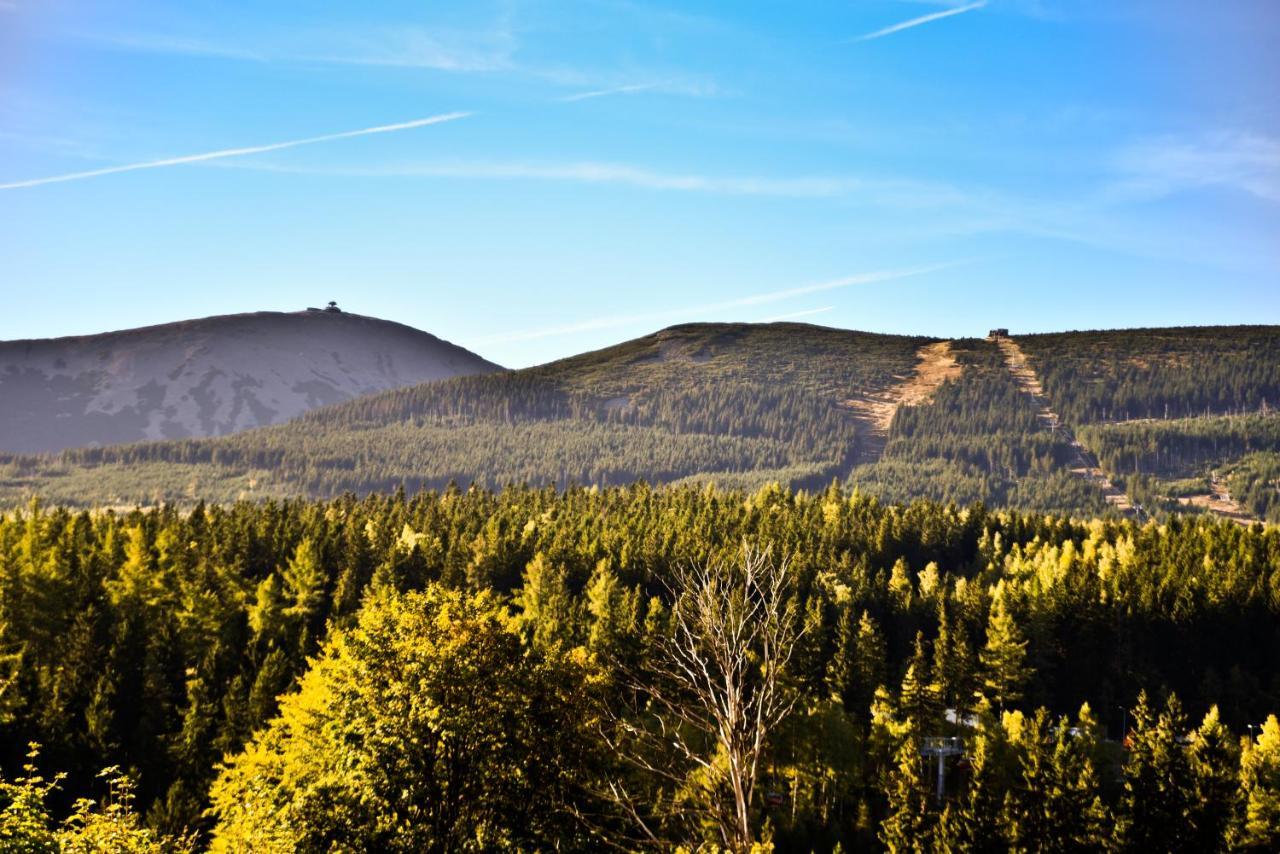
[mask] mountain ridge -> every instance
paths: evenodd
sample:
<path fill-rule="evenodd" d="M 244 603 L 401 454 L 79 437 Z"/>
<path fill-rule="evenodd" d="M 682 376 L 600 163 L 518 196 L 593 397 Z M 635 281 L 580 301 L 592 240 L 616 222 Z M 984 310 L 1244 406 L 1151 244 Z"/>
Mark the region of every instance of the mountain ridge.
<path fill-rule="evenodd" d="M 8 402 L 0 416 L 0 450 L 21 453 L 55 452 L 66 448 L 163 439 L 215 436 L 288 420 L 310 409 L 393 387 L 461 375 L 503 370 L 497 365 L 432 334 L 395 322 L 346 312 L 313 310 L 297 312 L 251 312 L 192 319 L 92 334 L 0 342 L 0 393 Z"/>
<path fill-rule="evenodd" d="M 753 490 L 770 482 L 812 491 L 838 481 L 893 503 L 920 499 L 1086 516 L 1200 512 L 1236 500 L 1240 519 L 1280 519 L 1280 419 L 1267 402 L 1280 399 L 1280 326 L 1197 327 L 1014 336 L 1035 384 L 1009 364 L 1002 340 L 887 335 L 781 322 L 684 324 L 544 365 L 402 386 L 308 411 L 294 420 L 214 439 L 188 439 L 65 451 L 55 457 L 0 456 L 0 505 L 14 506 L 34 495 L 77 505 L 309 497 L 460 486 L 712 483 L 724 488 Z M 1157 422 L 1107 420 L 1116 414 L 1170 416 Z"/>

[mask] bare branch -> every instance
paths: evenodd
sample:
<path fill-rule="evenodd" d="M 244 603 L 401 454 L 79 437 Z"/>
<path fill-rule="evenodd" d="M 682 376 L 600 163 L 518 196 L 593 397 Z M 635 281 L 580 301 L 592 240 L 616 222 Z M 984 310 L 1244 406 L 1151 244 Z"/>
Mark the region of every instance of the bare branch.
<path fill-rule="evenodd" d="M 633 709 L 615 722 L 628 738 L 608 741 L 628 765 L 685 794 L 691 785 L 690 771 L 698 768 L 703 780 L 696 788 L 704 795 L 695 809 L 716 827 L 722 843 L 729 851 L 748 851 L 753 841 L 753 801 L 769 735 L 793 708 L 797 699 L 786 691 L 781 679 L 800 635 L 795 603 L 789 596 L 790 578 L 787 562 L 775 562 L 769 552 L 744 545 L 739 560 L 731 564 L 707 563 L 676 567 L 664 585 L 672 600 L 672 630 L 655 644 L 655 656 L 643 673 L 624 673 L 634 696 L 646 700 L 650 710 Z M 645 839 L 657 845 L 660 837 L 623 784 L 611 781 L 608 794 L 637 825 Z M 665 820 L 677 817 L 690 831 L 696 827 L 687 810 L 673 801 Z M 652 717 L 652 727 L 630 723 Z"/>

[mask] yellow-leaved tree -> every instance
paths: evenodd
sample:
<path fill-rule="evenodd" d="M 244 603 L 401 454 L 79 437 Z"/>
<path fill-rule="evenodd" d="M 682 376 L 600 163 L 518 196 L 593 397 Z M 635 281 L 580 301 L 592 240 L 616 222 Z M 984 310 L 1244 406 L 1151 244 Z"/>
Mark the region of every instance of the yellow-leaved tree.
<path fill-rule="evenodd" d="M 333 634 L 294 693 L 282 698 L 279 715 L 240 754 L 228 760 L 211 792 L 215 851 L 391 851 L 527 849 L 563 845 L 581 831 L 573 816 L 581 782 L 591 775 L 594 718 L 586 656 L 576 652 L 542 653 L 523 645 L 503 606 L 492 594 L 467 594 L 433 586 L 422 592 L 379 594 L 364 606 L 354 627 Z"/>

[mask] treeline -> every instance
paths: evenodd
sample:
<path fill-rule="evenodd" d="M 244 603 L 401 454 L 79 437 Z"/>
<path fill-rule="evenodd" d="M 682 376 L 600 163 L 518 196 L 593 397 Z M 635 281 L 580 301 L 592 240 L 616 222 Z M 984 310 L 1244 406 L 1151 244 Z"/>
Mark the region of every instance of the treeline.
<path fill-rule="evenodd" d="M 1026 352 L 1057 412 L 1070 424 L 1156 418 L 1182 418 L 1214 414 L 1245 414 L 1275 408 L 1280 399 L 1280 326 L 1239 326 L 1097 331 L 1018 336 L 1018 343 Z"/>
<path fill-rule="evenodd" d="M 1088 482 L 1069 473 L 1069 466 L 1075 455 L 1065 438 L 1040 424 L 1036 399 L 1020 389 L 1005 367 L 998 348 L 990 342 L 975 340 L 954 341 L 952 349 L 964 370 L 958 379 L 944 383 L 926 404 L 899 408 L 890 426 L 889 439 L 881 463 L 856 469 L 850 482 L 889 501 L 906 501 L 920 497 L 963 504 L 980 501 L 990 505 L 1094 515 L 1106 512 L 1104 497 Z"/>
<path fill-rule="evenodd" d="M 1231 496 L 1257 518 L 1280 524 L 1280 453 L 1253 453 L 1235 462 L 1224 471 Z"/>
<path fill-rule="evenodd" d="M 170 441 L 68 450 L 55 457 L 0 457 L 0 506 L 21 504 L 28 489 L 73 505 L 191 500 L 194 495 L 220 499 L 266 495 L 332 496 L 392 489 L 442 488 L 451 482 L 496 487 L 508 484 L 619 484 L 638 479 L 659 483 L 694 477 L 752 478 L 755 483 L 794 475 L 795 486 L 819 486 L 848 469 L 860 443 L 859 427 L 840 401 L 885 386 L 913 370 L 916 348 L 927 339 L 872 335 L 793 324 L 713 324 L 677 327 L 612 348 L 521 371 L 455 379 L 381 393 L 317 411 L 289 423 L 216 439 Z M 112 476 L 126 468 L 134 479 Z"/>
<path fill-rule="evenodd" d="M 1223 416 L 1083 426 L 1077 432 L 1078 437 L 1098 458 L 1104 468 L 1119 475 L 1151 474 L 1168 477 L 1187 477 L 1203 474 L 1209 469 L 1254 452 L 1280 450 L 1280 416 L 1270 415 Z"/>
<path fill-rule="evenodd" d="M 979 832 L 1034 848 L 1025 815 L 1078 819 L 1082 851 L 1116 837 L 1120 850 L 1137 850 L 1168 833 L 1171 811 L 1193 813 L 1202 781 L 1216 781 L 1212 826 L 1195 817 L 1212 849 L 1277 842 L 1267 817 L 1280 795 L 1280 732 L 1247 741 L 1209 726 L 1223 752 L 1202 760 L 1185 714 L 1201 720 L 1215 704 L 1220 725 L 1242 734 L 1280 707 L 1280 531 L 1197 519 L 1143 526 L 1124 521 L 1087 522 L 925 503 L 898 508 L 835 487 L 809 495 L 772 487 L 750 494 L 637 486 L 613 489 L 468 491 L 237 505 L 115 514 L 32 508 L 0 518 L 0 767 L 9 781 L 22 777 L 29 742 L 40 744 L 39 771 L 68 776 L 40 798 L 52 827 L 79 796 L 103 798 L 99 770 L 119 766 L 136 784 L 132 827 L 151 837 L 189 832 L 231 850 L 399 849 L 431 842 L 448 847 L 593 848 L 607 838 L 644 848 L 616 786 L 633 793 L 664 844 L 696 843 L 689 825 L 659 821 L 660 808 L 718 801 L 720 772 L 671 765 L 666 755 L 644 754 L 662 776 L 617 766 L 616 739 L 654 724 L 632 675 L 645 672 L 670 630 L 677 567 L 738 561 L 744 541 L 789 566 L 787 600 L 803 632 L 780 677 L 796 709 L 770 739 L 749 822 L 787 851 L 882 845 L 904 851 L 902 838 L 966 839 Z M 919 737 L 962 737 L 968 771 L 953 764 L 943 805 L 931 806 Z M 0 828 L 8 828 L 15 801 L 12 787 L 0 788 Z M 618 721 L 610 710 L 633 709 L 639 717 Z M 1156 700 L 1176 693 L 1186 711 Z"/>

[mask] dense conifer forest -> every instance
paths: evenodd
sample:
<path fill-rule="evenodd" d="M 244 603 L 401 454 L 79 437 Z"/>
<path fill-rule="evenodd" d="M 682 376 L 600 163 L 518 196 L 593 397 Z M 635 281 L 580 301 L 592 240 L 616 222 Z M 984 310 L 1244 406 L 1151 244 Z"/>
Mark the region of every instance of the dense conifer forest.
<path fill-rule="evenodd" d="M 618 346 L 518 372 L 463 378 L 375 395 L 316 412 L 281 427 L 250 431 L 224 439 L 151 443 L 69 451 L 55 457 L 0 458 L 0 493 L 19 506 L 29 488 L 60 502 L 83 505 L 298 495 L 332 497 L 348 491 L 443 488 L 453 481 L 498 487 L 508 483 L 623 484 L 639 479 L 662 483 L 699 475 L 758 485 L 772 481 L 819 486 L 848 472 L 860 441 L 860 425 L 838 404 L 847 397 L 888 386 L 912 372 L 917 348 L 931 339 L 876 335 L 783 323 L 770 325 L 710 324 L 677 327 Z"/>
<path fill-rule="evenodd" d="M 1093 515 L 1107 512 L 1102 493 L 1082 479 L 1069 474 L 1068 467 L 1074 452 L 1061 435 L 1049 430 L 1038 421 L 1038 408 L 1033 398 L 1020 390 L 1005 367 L 997 347 L 987 340 L 954 341 L 953 350 L 964 370 L 959 379 L 943 384 L 926 404 L 898 409 L 890 427 L 888 443 L 880 463 L 855 469 L 850 483 L 885 500 L 903 502 L 922 496 L 936 501 L 964 504 L 981 501 L 989 505 Z"/>
<path fill-rule="evenodd" d="M 1275 408 L 1280 399 L 1280 333 L 1275 326 L 1243 326 L 1235 327 L 1195 327 L 1078 332 L 1017 336 L 1031 359 L 1055 408 L 1068 421 L 1076 424 L 1158 418 L 1177 418 L 1213 414 L 1240 414 Z"/>
<path fill-rule="evenodd" d="M 265 851 L 667 848 L 705 844 L 738 850 L 769 840 L 779 850 L 1276 850 L 1280 836 L 1280 530 L 1202 518 L 1092 521 L 929 503 L 894 506 L 837 486 L 801 494 L 774 486 L 748 493 L 635 485 L 624 488 L 468 490 L 123 512 L 76 512 L 34 504 L 0 518 L 0 839 L 30 850 L 165 850 Z M 701 661 L 762 713 L 758 744 L 717 728 L 723 696 L 680 676 L 689 661 Z M 687 633 L 689 626 L 735 627 L 742 656 L 716 657 L 715 632 Z M 920 750 L 957 740 L 964 752 L 943 757 L 945 783 L 936 793 L 937 758 Z"/>
<path fill-rule="evenodd" d="M 451 483 L 482 486 L 715 482 L 722 487 L 752 489 L 773 482 L 810 490 L 840 478 L 888 501 L 927 499 L 1091 516 L 1113 512 L 1095 483 L 1070 471 L 1081 466 L 1067 431 L 1050 429 L 1039 415 L 1040 402 L 1016 382 L 993 341 L 959 339 L 948 344 L 962 371 L 915 405 L 898 407 L 883 436 L 859 402 L 892 395 L 917 372 L 920 350 L 936 339 L 861 333 L 790 323 L 765 324 L 691 324 L 535 368 L 449 380 L 376 394 L 308 414 L 287 424 L 220 438 L 77 449 L 46 456 L 0 455 L 0 506 L 21 507 L 33 494 L 60 504 L 87 507 L 293 497 L 332 498 L 343 494 L 445 488 Z M 1043 384 L 1046 402 L 1094 455 L 1112 481 L 1150 514 L 1200 511 L 1178 497 L 1229 488 L 1252 519 L 1266 519 L 1280 500 L 1266 458 L 1246 455 L 1276 453 L 1280 428 L 1274 405 L 1280 381 L 1280 332 L 1274 327 L 1217 327 L 1069 333 L 1017 337 Z"/>

